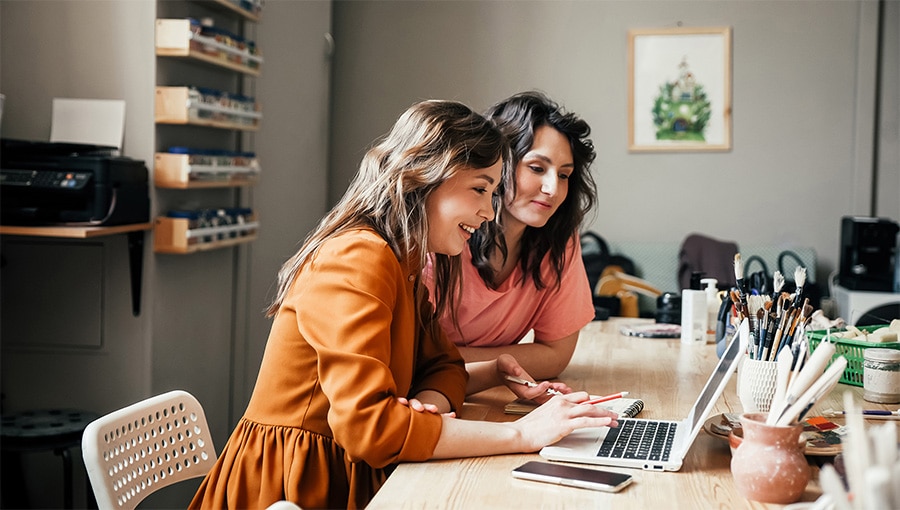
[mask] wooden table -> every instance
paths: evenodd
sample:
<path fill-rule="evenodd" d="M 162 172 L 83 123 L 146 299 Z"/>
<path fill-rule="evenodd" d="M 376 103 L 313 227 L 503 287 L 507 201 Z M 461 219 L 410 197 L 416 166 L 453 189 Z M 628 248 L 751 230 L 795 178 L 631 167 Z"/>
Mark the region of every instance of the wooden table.
<path fill-rule="evenodd" d="M 746 500 L 736 490 L 730 470 L 731 453 L 727 441 L 701 430 L 679 472 L 657 472 L 618 468 L 596 468 L 629 473 L 635 477 L 633 483 L 618 493 L 607 493 L 514 479 L 510 474 L 512 469 L 529 460 L 545 460 L 536 453 L 400 464 L 369 505 L 368 509 L 435 508 L 490 509 L 507 508 L 781 508 L 781 505 L 770 505 Z M 625 319 L 589 323 L 583 330 L 571 363 L 559 378 L 574 389 L 583 389 L 595 395 L 626 391 L 646 402 L 641 418 L 680 419 L 686 415 L 718 360 L 712 344 L 682 345 L 679 339 L 650 339 L 623 336 L 617 332 Z M 517 418 L 503 413 L 503 406 L 515 397 L 506 387 L 498 387 L 470 396 L 461 413 L 462 419 L 481 419 L 493 421 L 511 421 Z M 868 409 L 887 409 L 886 406 L 862 401 L 862 387 L 840 384 L 806 416 L 817 416 L 827 408 L 842 409 L 844 391 L 855 393 L 858 404 Z M 740 413 L 742 409 L 735 390 L 737 377 L 733 375 L 712 413 Z M 817 462 L 830 461 L 832 457 L 808 457 L 813 469 L 812 478 L 800 501 L 814 501 L 820 496 Z M 843 424 L 843 419 L 831 418 L 835 423 Z"/>

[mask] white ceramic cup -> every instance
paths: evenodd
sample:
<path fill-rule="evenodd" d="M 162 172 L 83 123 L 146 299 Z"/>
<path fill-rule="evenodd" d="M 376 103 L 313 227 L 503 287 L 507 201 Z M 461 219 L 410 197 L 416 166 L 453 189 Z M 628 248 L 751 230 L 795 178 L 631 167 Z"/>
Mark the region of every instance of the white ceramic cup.
<path fill-rule="evenodd" d="M 776 387 L 777 362 L 773 361 L 764 361 L 745 358 L 741 363 L 738 369 L 737 388 L 737 393 L 742 406 L 745 413 L 753 413 L 766 412 L 770 410 Z"/>

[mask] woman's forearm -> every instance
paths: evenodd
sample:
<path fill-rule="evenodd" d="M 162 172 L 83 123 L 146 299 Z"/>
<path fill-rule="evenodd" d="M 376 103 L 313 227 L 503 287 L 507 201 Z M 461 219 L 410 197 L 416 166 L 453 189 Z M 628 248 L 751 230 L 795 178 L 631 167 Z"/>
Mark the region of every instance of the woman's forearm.
<path fill-rule="evenodd" d="M 552 342 L 541 342 L 525 343 L 494 347 L 459 347 L 459 350 L 466 362 L 470 377 L 469 386 L 467 390 L 477 386 L 477 381 L 472 381 L 473 365 L 478 362 L 486 362 L 495 359 L 502 354 L 509 354 L 515 357 L 521 366 L 537 380 L 552 379 L 558 377 L 568 364 L 574 351 L 578 336 L 578 332 L 568 337 Z M 496 384 L 496 383 L 475 390 L 485 389 Z M 467 391 L 470 395 L 473 391 Z"/>
<path fill-rule="evenodd" d="M 526 415 L 513 422 L 493 422 L 459 419 L 442 415 L 442 430 L 431 458 L 457 458 L 503 454 L 534 452 L 544 446 L 558 441 L 575 430 L 586 427 L 617 426 L 616 413 L 596 406 L 579 404 L 589 396 L 584 391 L 571 394 L 556 396 Z"/>
<path fill-rule="evenodd" d="M 503 384 L 497 367 L 496 358 L 488 360 L 466 363 L 466 369 L 469 375 L 466 391 L 467 396 L 498 385 Z"/>
<path fill-rule="evenodd" d="M 518 429 L 506 423 L 491 422 L 459 419 L 444 417 L 441 435 L 433 454 L 434 459 L 458 458 L 494 455 L 508 453 L 516 453 L 524 451 L 524 443 Z"/>

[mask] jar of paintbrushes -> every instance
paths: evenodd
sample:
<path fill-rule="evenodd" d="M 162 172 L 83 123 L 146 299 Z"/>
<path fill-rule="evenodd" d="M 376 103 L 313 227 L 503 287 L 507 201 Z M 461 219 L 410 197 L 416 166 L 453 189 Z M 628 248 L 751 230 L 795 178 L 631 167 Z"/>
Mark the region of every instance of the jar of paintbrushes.
<path fill-rule="evenodd" d="M 740 253 L 734 256 L 734 268 L 736 283 L 729 296 L 733 306 L 733 320 L 738 323 L 746 318 L 751 326 L 747 352 L 738 369 L 737 390 L 744 412 L 769 412 L 776 390 L 777 354 L 787 348 L 792 356 L 791 370 L 800 370 L 805 362 L 809 352 L 805 331 L 811 319 L 813 308 L 802 294 L 806 278 L 806 268 L 799 266 L 795 269 L 794 278 L 796 289 L 793 293 L 782 292 L 786 280 L 780 271 L 775 271 L 772 278 L 773 288 L 770 293 L 765 289 L 750 289 L 744 277 L 744 269 Z"/>

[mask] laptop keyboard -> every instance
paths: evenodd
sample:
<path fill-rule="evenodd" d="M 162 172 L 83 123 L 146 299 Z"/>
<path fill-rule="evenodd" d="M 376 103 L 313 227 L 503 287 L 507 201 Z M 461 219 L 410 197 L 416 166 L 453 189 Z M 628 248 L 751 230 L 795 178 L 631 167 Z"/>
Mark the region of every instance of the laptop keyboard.
<path fill-rule="evenodd" d="M 610 429 L 596 456 L 602 457 L 659 461 L 668 461 L 671 449 L 674 441 L 677 423 L 661 422 L 646 420 L 625 420 L 619 419 L 619 427 Z"/>

